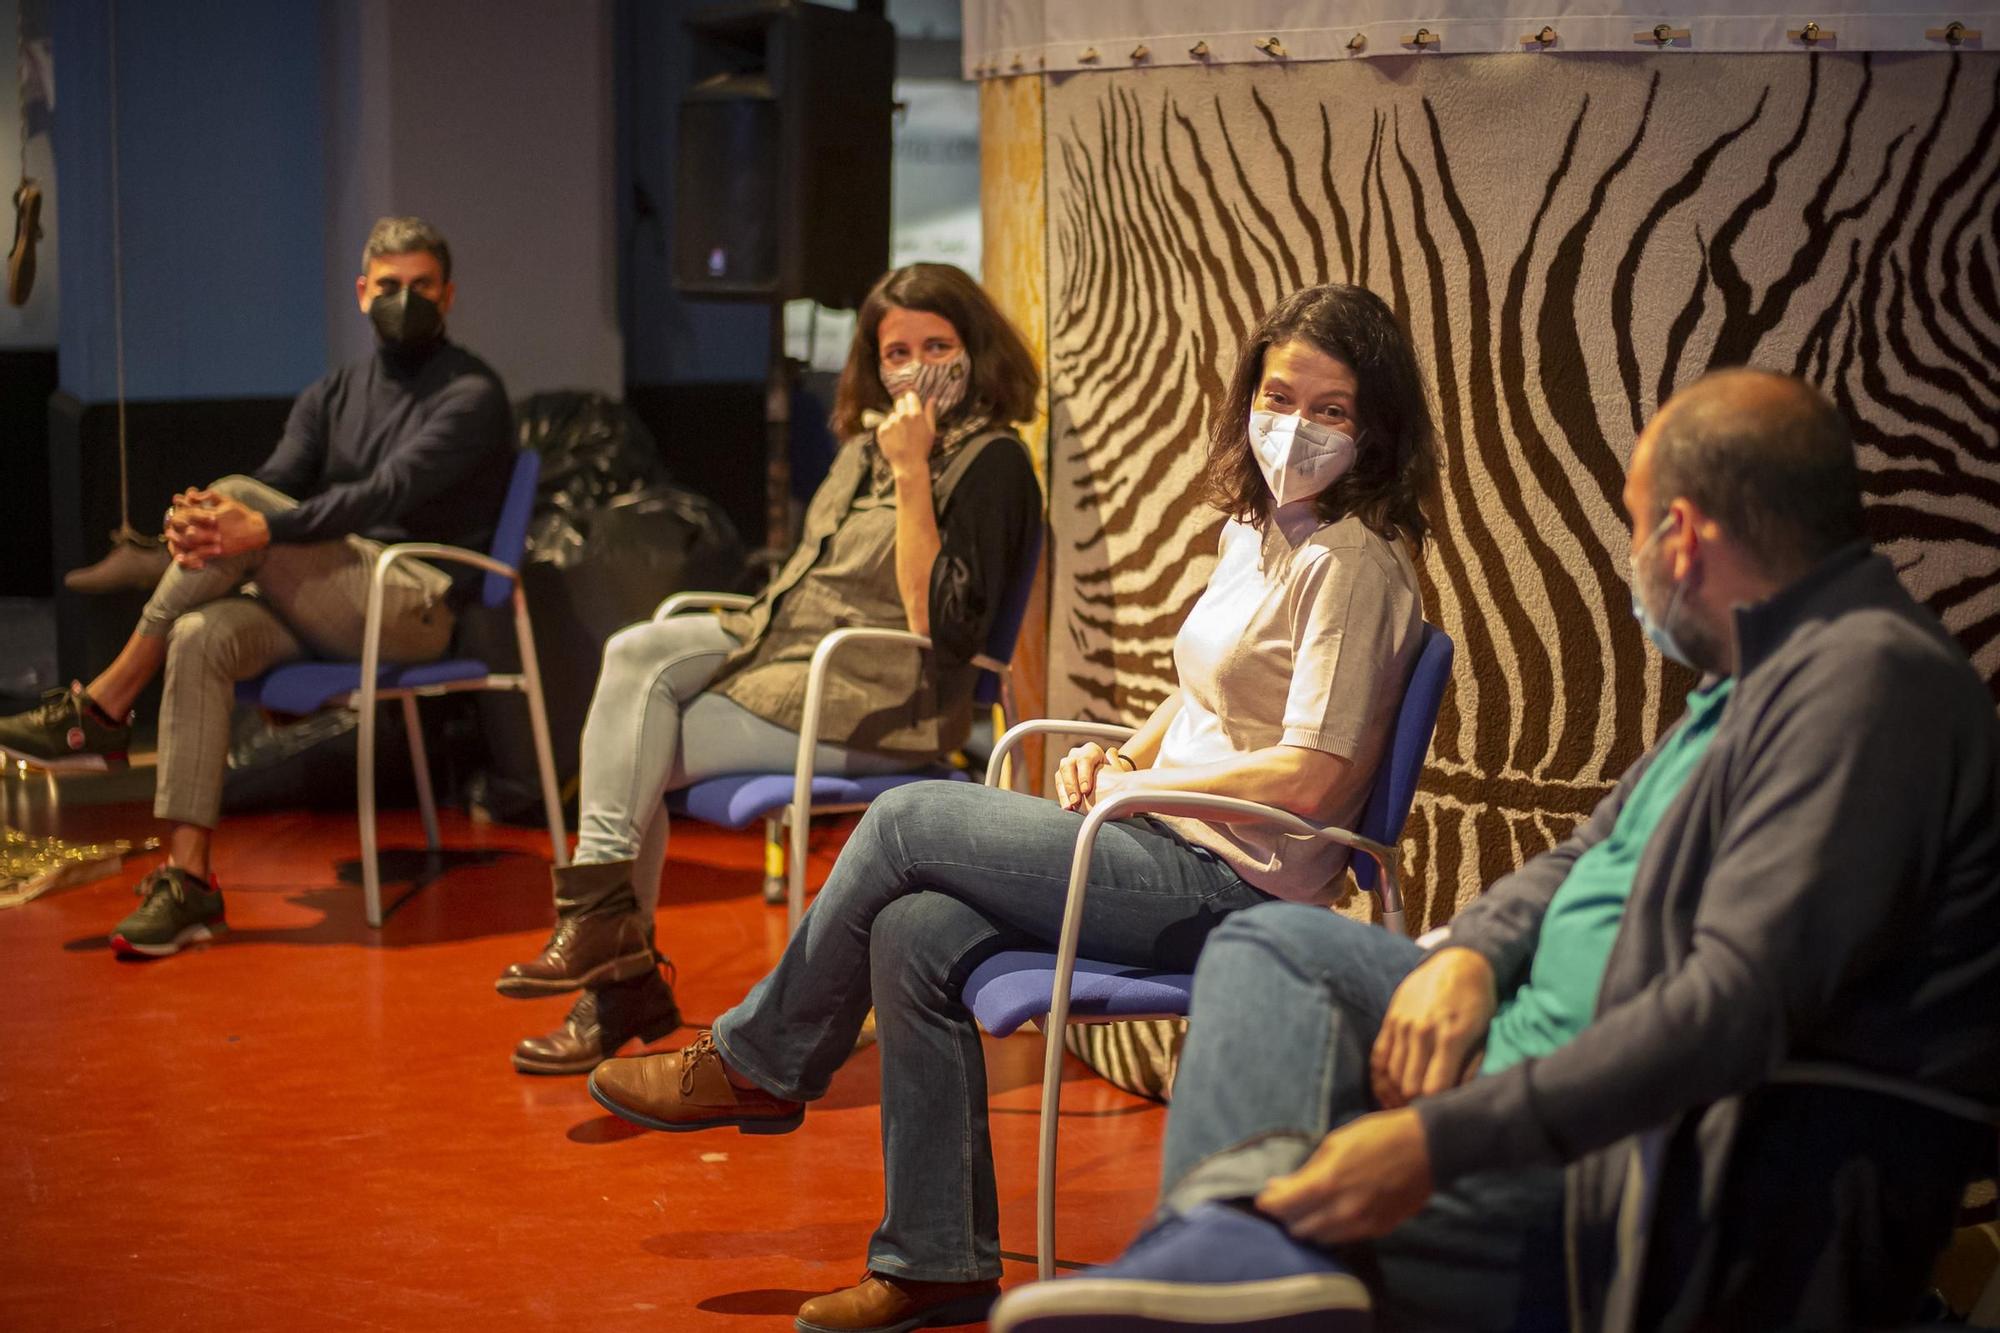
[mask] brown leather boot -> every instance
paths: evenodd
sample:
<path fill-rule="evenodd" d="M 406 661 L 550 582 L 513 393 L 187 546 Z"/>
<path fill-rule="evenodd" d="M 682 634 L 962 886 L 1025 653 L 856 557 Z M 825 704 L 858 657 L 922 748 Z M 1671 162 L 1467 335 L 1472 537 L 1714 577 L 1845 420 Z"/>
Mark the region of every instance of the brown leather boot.
<path fill-rule="evenodd" d="M 560 1027 L 551 1033 L 522 1040 L 513 1052 L 512 1063 L 520 1073 L 548 1075 L 586 1074 L 636 1036 L 643 1041 L 655 1041 L 681 1026 L 681 1015 L 670 983 L 655 969 L 634 979 L 584 991 Z"/>
<path fill-rule="evenodd" d="M 803 1103 L 779 1098 L 758 1088 L 739 1088 L 731 1083 L 710 1032 L 703 1031 L 681 1051 L 606 1060 L 591 1073 L 588 1089 L 597 1103 L 629 1122 L 655 1130 L 684 1131 L 733 1126 L 746 1133 L 785 1133 L 802 1123 Z"/>
<path fill-rule="evenodd" d="M 555 868 L 553 872 L 558 923 L 540 955 L 533 960 L 509 965 L 495 982 L 497 992 L 511 998 L 535 998 L 637 978 L 656 966 L 650 924 L 640 917 L 631 883 L 632 861 Z"/>
<path fill-rule="evenodd" d="M 794 1326 L 803 1333 L 901 1333 L 922 1327 L 973 1323 L 985 1320 L 1000 1291 L 997 1279 L 969 1282 L 929 1282 L 877 1274 L 871 1271 L 854 1287 L 815 1298 L 800 1307 Z"/>

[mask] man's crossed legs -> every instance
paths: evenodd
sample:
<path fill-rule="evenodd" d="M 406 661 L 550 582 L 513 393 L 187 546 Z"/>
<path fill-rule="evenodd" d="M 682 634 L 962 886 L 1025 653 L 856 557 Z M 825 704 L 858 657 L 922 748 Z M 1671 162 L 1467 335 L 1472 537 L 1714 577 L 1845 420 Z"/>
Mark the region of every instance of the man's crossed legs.
<path fill-rule="evenodd" d="M 370 579 L 381 544 L 356 536 L 326 542 L 274 545 L 208 561 L 198 568 L 175 564 L 162 577 L 124 649 L 89 685 L 52 693 L 37 710 L 0 721 L 0 751 L 47 768 L 102 767 L 121 760 L 129 738 L 128 714 L 139 694 L 162 669 L 166 672 L 159 725 L 155 816 L 171 822 L 167 863 L 138 885 L 145 902 L 114 929 L 111 940 L 121 951 L 159 957 L 210 935 L 224 923 L 221 896 L 209 882 L 209 843 L 220 812 L 235 684 L 287 661 L 310 656 L 352 660 L 361 654 Z M 392 570 L 385 584 L 382 649 L 385 660 L 416 663 L 438 658 L 449 644 L 455 618 L 444 600 L 451 579 L 437 568 L 405 561 Z M 267 516 L 296 506 L 297 501 L 249 477 L 229 476 L 211 488 Z"/>
<path fill-rule="evenodd" d="M 1118 1261 L 1094 1273 L 1010 1292 L 994 1313 L 995 1332 L 1183 1328 L 1193 1313 L 1219 1326 L 1340 1328 L 1334 1312 L 1356 1306 L 1358 1277 L 1374 1295 L 1375 1328 L 1519 1329 L 1567 1327 L 1559 1173 L 1552 1170 L 1471 1176 L 1437 1192 L 1421 1213 L 1382 1239 L 1329 1252 L 1293 1240 L 1281 1224 L 1255 1211 L 1251 1202 L 1267 1183 L 1302 1166 L 1326 1133 L 1375 1108 L 1369 1089 L 1369 1056 L 1392 993 L 1425 954 L 1408 940 L 1315 907 L 1272 903 L 1237 914 L 1212 933 L 1198 966 L 1188 1041 L 1175 1084 L 1164 1149 L 1162 1203 L 1147 1229 Z"/>

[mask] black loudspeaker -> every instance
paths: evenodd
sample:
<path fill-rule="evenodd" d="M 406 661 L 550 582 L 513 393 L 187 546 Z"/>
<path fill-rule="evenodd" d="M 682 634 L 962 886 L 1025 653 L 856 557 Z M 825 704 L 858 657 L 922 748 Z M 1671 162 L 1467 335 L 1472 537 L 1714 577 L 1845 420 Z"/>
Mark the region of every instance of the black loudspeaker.
<path fill-rule="evenodd" d="M 855 307 L 887 266 L 891 192 L 891 128 L 895 48 L 894 29 L 879 12 L 840 10 L 796 0 L 740 0 L 697 9 L 686 18 L 694 63 L 694 83 L 680 104 L 674 218 L 673 274 L 676 288 L 688 296 L 772 302 L 806 297 L 838 309 Z"/>

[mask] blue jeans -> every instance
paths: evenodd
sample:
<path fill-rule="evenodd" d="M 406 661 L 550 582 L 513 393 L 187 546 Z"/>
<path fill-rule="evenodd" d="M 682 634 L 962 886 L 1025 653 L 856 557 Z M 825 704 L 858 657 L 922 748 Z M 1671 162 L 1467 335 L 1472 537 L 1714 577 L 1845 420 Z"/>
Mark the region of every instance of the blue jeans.
<path fill-rule="evenodd" d="M 1236 917 L 1216 932 L 1197 970 L 1188 1041 L 1176 1077 L 1163 1161 L 1162 1213 L 1178 1213 L 1209 1200 L 1250 1198 L 1269 1180 L 1299 1167 L 1328 1132 L 1374 1109 L 1368 1074 L 1368 1056 L 1393 991 L 1425 955 L 1409 940 L 1316 908 L 1278 902 Z M 1448 1184 L 1412 1219 L 1377 1241 L 1343 1247 L 1339 1255 L 1372 1288 L 1384 1328 L 1523 1329 L 1568 1327 L 1560 1173 L 1553 1170 L 1480 1173 Z"/>
<path fill-rule="evenodd" d="M 776 967 L 714 1025 L 714 1040 L 728 1064 L 775 1095 L 804 1101 L 818 1098 L 849 1053 L 872 1002 L 880 1047 L 886 1211 L 867 1253 L 870 1269 L 926 1281 L 971 1281 L 999 1276 L 998 1209 L 988 1129 L 984 1059 L 976 1025 L 961 1000 L 962 981 L 979 962 L 1002 949 L 1052 945 L 1059 933 L 1079 817 L 1048 801 L 970 784 L 935 782 L 899 787 L 870 806 Z M 1269 899 L 1215 857 L 1152 820 L 1138 819 L 1105 826 L 1096 843 L 1081 935 L 1082 956 L 1127 964 L 1189 970 L 1211 930 L 1231 912 Z"/>

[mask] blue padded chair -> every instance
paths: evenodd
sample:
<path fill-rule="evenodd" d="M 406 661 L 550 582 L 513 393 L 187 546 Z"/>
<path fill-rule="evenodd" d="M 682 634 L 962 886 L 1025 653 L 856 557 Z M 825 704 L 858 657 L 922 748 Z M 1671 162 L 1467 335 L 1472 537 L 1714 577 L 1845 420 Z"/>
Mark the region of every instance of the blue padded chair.
<path fill-rule="evenodd" d="M 810 663 L 797 759 L 792 773 L 745 773 L 710 778 L 668 795 L 669 810 L 735 830 L 764 819 L 766 829 L 765 886 L 767 899 L 775 901 L 780 885 L 787 905 L 788 932 L 795 932 L 803 915 L 809 815 L 860 811 L 876 798 L 897 787 L 921 780 L 969 780 L 961 770 L 937 763 L 904 773 L 860 777 L 814 774 L 810 765 L 817 745 L 826 679 L 837 655 L 857 645 L 899 645 L 917 652 L 931 647 L 930 638 L 904 630 L 850 626 L 831 631 L 819 642 Z M 1016 555 L 1008 597 L 993 617 L 985 652 L 972 658 L 980 670 L 974 688 L 974 703 L 989 707 L 997 703 L 1007 724 L 1015 719 L 1010 663 L 1034 585 L 1043 537 L 1038 522 Z M 655 614 L 656 621 L 690 610 L 743 609 L 755 599 L 738 594 L 691 592 L 668 597 Z M 1000 765 L 991 765 L 988 782 L 998 782 Z M 788 854 L 783 835 L 790 830 Z"/>
<path fill-rule="evenodd" d="M 1098 832 L 1105 823 L 1146 812 L 1206 818 L 1222 813 L 1276 824 L 1286 833 L 1350 847 L 1367 855 L 1353 864 L 1356 881 L 1378 896 L 1384 927 L 1407 935 L 1397 867 L 1397 848 L 1425 763 L 1454 654 L 1454 643 L 1442 630 L 1425 623 L 1418 654 L 1357 831 L 1320 826 L 1273 807 L 1226 796 L 1124 793 L 1093 806 L 1078 835 L 1057 950 L 1010 950 L 993 955 L 972 971 L 963 988 L 963 1000 L 982 1026 L 996 1036 L 1007 1036 L 1028 1020 L 1043 1020 L 1048 1037 L 1042 1100 L 1038 1194 L 1038 1274 L 1044 1280 L 1054 1275 L 1054 1181 L 1064 1028 L 1067 1023 L 1187 1016 L 1192 994 L 1193 974 L 1153 971 L 1076 957 L 1089 864 Z M 1132 729 L 1100 723 L 1035 721 L 1013 727 L 995 748 L 988 772 L 992 782 L 1008 752 L 1026 736 L 1040 733 L 1084 736 L 1109 742 L 1129 738 Z"/>
<path fill-rule="evenodd" d="M 489 554 L 438 544 L 400 543 L 384 548 L 376 558 L 367 607 L 362 656 L 359 662 L 308 660 L 284 664 L 237 686 L 237 699 L 280 713 L 305 714 L 336 703 L 359 714 L 357 782 L 366 922 L 380 928 L 382 916 L 374 779 L 377 704 L 394 700 L 401 701 L 427 844 L 433 852 L 440 848 L 435 802 L 416 699 L 465 691 L 518 691 L 526 697 L 555 865 L 568 864 L 566 839 L 530 619 L 519 576 L 539 476 L 540 456 L 526 449 L 517 455 Z M 479 601 L 495 611 L 510 602 L 522 670 L 517 674 L 497 674 L 483 660 L 452 658 L 406 666 L 382 662 L 380 647 L 384 579 L 397 562 L 410 559 L 470 565 L 485 570 Z"/>

